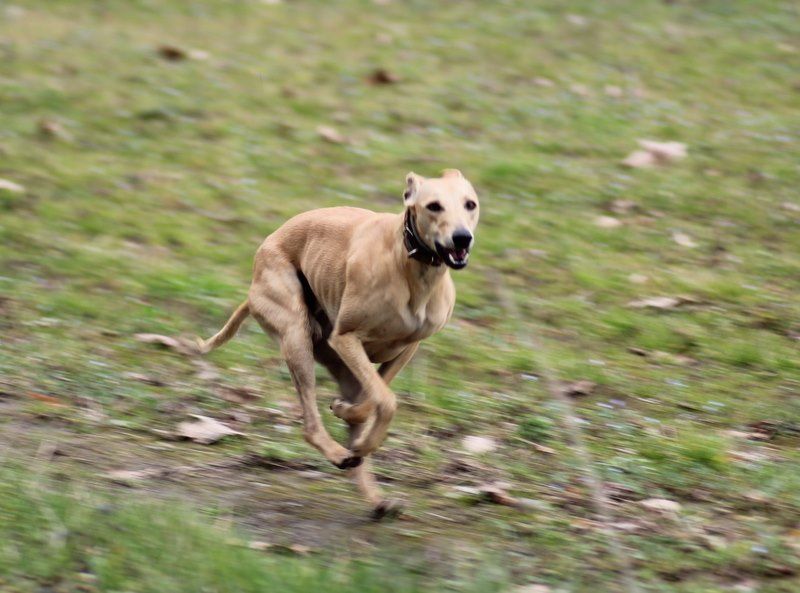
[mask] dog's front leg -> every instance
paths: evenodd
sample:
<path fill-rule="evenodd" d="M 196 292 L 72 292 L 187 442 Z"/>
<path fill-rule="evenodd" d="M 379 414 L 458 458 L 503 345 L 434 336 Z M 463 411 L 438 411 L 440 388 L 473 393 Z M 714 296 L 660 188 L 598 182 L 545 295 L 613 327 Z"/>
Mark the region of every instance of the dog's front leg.
<path fill-rule="evenodd" d="M 396 410 L 396 397 L 369 359 L 359 338 L 352 332 L 340 333 L 335 329 L 327 341 L 358 380 L 363 388 L 363 399 L 358 403 L 348 407 L 341 417 L 348 422 L 354 424 L 363 424 L 374 412 L 374 420 L 370 429 L 362 434 L 352 445 L 352 450 L 355 455 L 363 456 L 376 450 L 384 440 L 390 423 Z"/>
<path fill-rule="evenodd" d="M 367 423 L 364 424 L 356 422 L 357 416 L 351 412 L 352 408 L 362 402 L 365 398 L 364 392 L 359 389 L 355 398 L 336 398 L 331 405 L 331 409 L 335 416 L 350 423 L 360 429 L 357 434 L 360 434 L 372 427 Z M 380 365 L 378 372 L 386 385 L 389 386 L 398 373 L 408 364 L 418 349 L 420 342 L 414 342 L 407 346 L 398 356 Z M 357 436 L 354 440 L 358 440 Z"/>

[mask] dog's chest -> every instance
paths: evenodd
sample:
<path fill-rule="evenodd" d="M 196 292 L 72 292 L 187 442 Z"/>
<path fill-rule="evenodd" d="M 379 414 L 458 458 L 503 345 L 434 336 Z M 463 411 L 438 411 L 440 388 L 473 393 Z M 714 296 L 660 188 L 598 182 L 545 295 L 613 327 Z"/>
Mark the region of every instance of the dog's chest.
<path fill-rule="evenodd" d="M 447 320 L 446 312 L 440 307 L 428 306 L 417 311 L 405 310 L 401 323 L 403 328 L 398 330 L 408 342 L 415 342 L 426 338 L 437 332 L 443 327 Z"/>
<path fill-rule="evenodd" d="M 409 308 L 398 312 L 384 323 L 381 327 L 375 329 L 368 344 L 367 349 L 373 362 L 382 362 L 393 358 L 409 345 L 424 339 L 439 331 L 446 323 L 449 316 L 449 308 L 440 306 L 427 306 L 414 311 Z"/>

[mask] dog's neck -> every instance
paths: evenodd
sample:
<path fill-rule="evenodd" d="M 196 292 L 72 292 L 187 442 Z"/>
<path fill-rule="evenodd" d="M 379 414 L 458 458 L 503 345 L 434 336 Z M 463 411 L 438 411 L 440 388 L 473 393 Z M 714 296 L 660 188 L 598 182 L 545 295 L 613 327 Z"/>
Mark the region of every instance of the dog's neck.
<path fill-rule="evenodd" d="M 405 212 L 404 218 L 403 241 L 408 257 L 419 262 L 425 266 L 440 267 L 443 263 L 442 259 L 437 252 L 428 247 L 422 240 L 419 235 L 415 218 L 410 207 Z"/>
<path fill-rule="evenodd" d="M 441 258 L 421 241 L 412 216 L 407 210 L 402 219 L 402 225 L 398 230 L 399 240 L 396 250 L 397 263 L 408 282 L 411 295 L 410 307 L 415 310 L 429 299 L 433 291 L 440 285 L 440 281 L 448 276 L 449 268 L 442 264 Z M 425 249 L 416 252 L 412 252 L 417 244 Z M 430 263 L 432 255 L 438 259 L 438 264 Z M 412 238 L 416 242 L 411 242 Z"/>

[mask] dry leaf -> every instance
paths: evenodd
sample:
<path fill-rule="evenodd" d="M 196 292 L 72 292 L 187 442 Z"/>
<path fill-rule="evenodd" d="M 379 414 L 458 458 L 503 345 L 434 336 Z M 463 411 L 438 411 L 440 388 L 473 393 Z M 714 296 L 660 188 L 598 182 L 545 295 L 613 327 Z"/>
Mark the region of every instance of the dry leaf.
<path fill-rule="evenodd" d="M 533 83 L 538 86 L 545 88 L 551 88 L 555 86 L 555 84 L 552 80 L 542 77 L 537 77 L 533 79 Z"/>
<path fill-rule="evenodd" d="M 628 533 L 634 533 L 639 532 L 645 529 L 643 525 L 635 522 L 629 521 L 623 522 L 615 522 L 608 525 L 614 530 L 623 532 Z"/>
<path fill-rule="evenodd" d="M 599 216 L 594 219 L 594 224 L 600 228 L 611 229 L 620 227 L 623 223 L 619 219 L 609 216 Z"/>
<path fill-rule="evenodd" d="M 164 386 L 165 382 L 155 377 L 139 373 L 133 372 L 126 372 L 123 376 L 128 379 L 141 382 L 147 384 L 154 386 Z"/>
<path fill-rule="evenodd" d="M 651 297 L 632 301 L 628 303 L 628 306 L 634 308 L 651 308 L 665 310 L 669 310 L 674 309 L 682 305 L 687 304 L 697 303 L 698 301 L 690 297 L 682 296 L 675 297 L 665 296 L 661 296 L 657 297 Z"/>
<path fill-rule="evenodd" d="M 258 551 L 264 551 L 271 548 L 275 545 L 269 542 L 259 541 L 253 541 L 248 544 L 248 548 Z"/>
<path fill-rule="evenodd" d="M 622 88 L 618 86 L 612 85 L 607 85 L 604 87 L 604 91 L 607 96 L 615 98 L 621 98 L 624 93 Z"/>
<path fill-rule="evenodd" d="M 681 511 L 682 507 L 678 502 L 667 499 L 655 498 L 641 500 L 639 504 L 643 507 L 649 510 L 667 514 L 675 514 Z"/>
<path fill-rule="evenodd" d="M 346 142 L 346 138 L 337 130 L 330 126 L 326 126 L 322 125 L 317 127 L 317 132 L 320 137 L 324 140 L 331 143 L 337 144 L 341 144 Z"/>
<path fill-rule="evenodd" d="M 515 507 L 519 506 L 519 501 L 507 492 L 504 484 L 494 482 L 485 483 L 478 486 L 478 492 L 493 503 L 505 506 Z"/>
<path fill-rule="evenodd" d="M 611 209 L 614 213 L 622 215 L 627 214 L 634 210 L 638 208 L 638 204 L 632 200 L 616 199 L 611 204 Z"/>
<path fill-rule="evenodd" d="M 470 453 L 477 454 L 481 454 L 490 452 L 496 449 L 497 445 L 495 440 L 489 437 L 475 436 L 467 436 L 462 439 L 462 447 Z"/>
<path fill-rule="evenodd" d="M 576 26 L 584 26 L 588 24 L 588 19 L 583 16 L 575 14 L 567 14 L 566 18 L 568 22 Z"/>
<path fill-rule="evenodd" d="M 563 393 L 569 397 L 576 397 L 591 396 L 597 387 L 597 383 L 587 380 L 581 380 L 574 382 L 565 384 L 563 387 Z"/>
<path fill-rule="evenodd" d="M 22 193 L 26 190 L 23 186 L 9 180 L 0 178 L 0 190 L 4 190 L 13 193 Z"/>
<path fill-rule="evenodd" d="M 227 436 L 243 434 L 212 418 L 200 415 L 192 415 L 197 421 L 186 421 L 179 424 L 177 432 L 178 436 L 184 437 L 200 444 L 211 444 Z"/>
<path fill-rule="evenodd" d="M 699 363 L 697 359 L 681 354 L 677 354 L 661 351 L 655 351 L 651 354 L 656 361 L 685 366 L 693 366 Z"/>
<path fill-rule="evenodd" d="M 555 449 L 544 445 L 539 444 L 534 442 L 532 445 L 534 449 L 541 453 L 548 455 L 552 455 L 556 453 Z"/>
<path fill-rule="evenodd" d="M 633 168 L 648 168 L 656 165 L 656 159 L 649 151 L 635 151 L 622 161 L 623 165 Z"/>
<path fill-rule="evenodd" d="M 781 203 L 781 207 L 785 210 L 792 212 L 800 212 L 800 204 L 798 204 L 791 202 L 786 201 L 786 202 Z"/>
<path fill-rule="evenodd" d="M 590 94 L 588 87 L 586 85 L 578 83 L 574 83 L 569 87 L 572 92 L 582 97 L 588 97 Z"/>
<path fill-rule="evenodd" d="M 655 155 L 658 160 L 665 163 L 684 158 L 687 156 L 687 147 L 684 143 L 672 141 L 668 142 L 655 141 L 651 140 L 639 140 L 638 142 L 643 149 Z"/>
<path fill-rule="evenodd" d="M 151 469 L 135 470 L 117 470 L 109 472 L 105 475 L 113 481 L 124 485 L 128 485 L 134 482 L 163 475 L 168 472 L 166 470 L 150 468 Z"/>
<path fill-rule="evenodd" d="M 198 49 L 190 49 L 188 52 L 188 57 L 194 60 L 200 61 L 204 61 L 210 58 L 210 53 L 204 50 Z"/>
<path fill-rule="evenodd" d="M 553 591 L 549 586 L 541 584 L 532 584 L 530 585 L 525 585 L 517 588 L 513 590 L 513 593 L 550 593 Z"/>
<path fill-rule="evenodd" d="M 29 396 L 34 399 L 53 406 L 57 406 L 62 407 L 66 405 L 55 397 L 35 392 L 30 392 Z"/>
<path fill-rule="evenodd" d="M 162 44 L 157 48 L 157 52 L 160 57 L 169 61 L 182 61 L 187 59 L 191 59 L 201 61 L 207 60 L 210 56 L 210 53 L 201 49 L 186 49 L 170 44 Z"/>
<path fill-rule="evenodd" d="M 664 165 L 683 158 L 687 157 L 687 148 L 684 143 L 676 142 L 664 142 L 649 140 L 639 140 L 638 142 L 642 149 L 631 153 L 621 164 L 634 168 L 643 168 L 652 167 L 658 165 Z"/>
<path fill-rule="evenodd" d="M 39 120 L 37 126 L 40 135 L 46 138 L 62 140 L 68 142 L 72 140 L 71 134 L 65 129 L 61 123 L 55 120 L 46 118 Z"/>
<path fill-rule="evenodd" d="M 631 283 L 638 284 L 643 284 L 645 283 L 650 279 L 645 275 L 635 273 L 631 273 L 628 278 Z"/>
<path fill-rule="evenodd" d="M 157 47 L 157 54 L 162 58 L 169 61 L 180 61 L 185 59 L 189 56 L 186 51 L 176 46 L 167 44 L 163 44 Z"/>
<path fill-rule="evenodd" d="M 377 85 L 387 85 L 399 82 L 399 77 L 394 73 L 383 68 L 379 68 L 375 70 L 368 76 L 367 80 L 370 84 Z"/>
<path fill-rule="evenodd" d="M 223 399 L 231 403 L 242 404 L 251 403 L 262 398 L 262 394 L 250 388 L 238 386 L 220 386 L 217 392 Z"/>
<path fill-rule="evenodd" d="M 679 231 L 672 232 L 672 238 L 678 245 L 689 248 L 693 248 L 697 247 L 697 243 L 687 234 Z"/>

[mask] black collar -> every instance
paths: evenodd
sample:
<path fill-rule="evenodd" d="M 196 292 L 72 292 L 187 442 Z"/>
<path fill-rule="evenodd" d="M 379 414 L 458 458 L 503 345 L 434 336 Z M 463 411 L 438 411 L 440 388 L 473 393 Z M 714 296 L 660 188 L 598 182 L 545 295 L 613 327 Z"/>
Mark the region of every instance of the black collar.
<path fill-rule="evenodd" d="M 404 244 L 408 253 L 408 257 L 419 261 L 424 264 L 436 267 L 442 265 L 442 259 L 435 251 L 430 249 L 420 238 L 416 227 L 414 218 L 411 212 L 411 208 L 406 210 L 404 225 Z"/>

